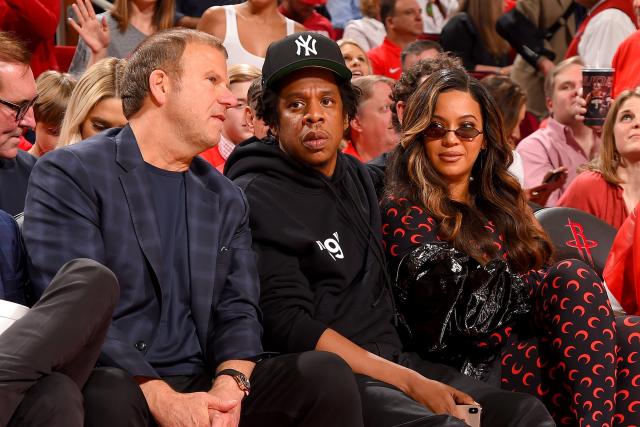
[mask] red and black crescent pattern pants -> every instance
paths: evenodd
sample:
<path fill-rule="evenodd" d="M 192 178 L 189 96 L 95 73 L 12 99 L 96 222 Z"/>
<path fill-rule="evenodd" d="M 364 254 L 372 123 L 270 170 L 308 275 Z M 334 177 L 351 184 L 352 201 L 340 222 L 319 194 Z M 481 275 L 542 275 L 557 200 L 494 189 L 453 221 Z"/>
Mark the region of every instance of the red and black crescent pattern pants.
<path fill-rule="evenodd" d="M 640 317 L 614 317 L 603 283 L 591 267 L 579 260 L 566 260 L 540 271 L 529 272 L 524 278 L 531 287 L 532 309 L 530 321 L 524 325 L 520 323 L 494 332 L 485 340 L 478 342 L 478 346 L 495 348 L 502 356 L 502 385 L 504 389 L 531 393 L 543 400 L 558 425 L 587 427 L 640 426 L 640 364 L 636 363 L 640 357 Z M 386 255 L 391 262 L 397 262 L 401 255 L 417 245 L 438 240 L 437 234 L 438 224 L 423 208 L 403 199 L 388 199 L 382 208 L 382 230 Z M 485 227 L 504 256 L 504 239 L 490 221 Z"/>
<path fill-rule="evenodd" d="M 542 399 L 558 424 L 565 426 L 597 427 L 612 426 L 617 413 L 616 402 L 617 381 L 616 364 L 618 358 L 616 346 L 617 327 L 604 286 L 595 272 L 580 260 L 564 260 L 542 271 L 531 272 L 523 278 L 531 285 L 533 311 L 531 322 L 533 339 L 521 340 L 511 336 L 509 328 L 505 330 L 506 343 L 502 350 L 502 387 L 509 390 L 527 392 L 535 395 Z M 619 414 L 627 419 L 627 415 Z"/>

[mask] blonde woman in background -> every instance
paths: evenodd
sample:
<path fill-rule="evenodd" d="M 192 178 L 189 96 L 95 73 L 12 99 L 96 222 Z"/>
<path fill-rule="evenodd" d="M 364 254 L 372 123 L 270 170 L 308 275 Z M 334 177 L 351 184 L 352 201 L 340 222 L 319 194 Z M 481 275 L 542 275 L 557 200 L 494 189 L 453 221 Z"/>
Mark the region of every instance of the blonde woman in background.
<path fill-rule="evenodd" d="M 112 127 L 123 127 L 127 122 L 122 110 L 121 96 L 119 87 L 125 60 L 114 58 L 108 58 L 100 61 L 90 67 L 79 81 L 71 96 L 63 122 L 58 143 L 58 147 L 74 144 Z"/>
<path fill-rule="evenodd" d="M 36 122 L 35 130 L 36 136 L 35 144 L 29 149 L 29 154 L 39 157 L 56 148 L 63 120 L 71 94 L 77 83 L 75 79 L 69 74 L 51 70 L 41 74 L 36 81 L 37 91 L 38 98 L 34 105 L 34 114 Z"/>
<path fill-rule="evenodd" d="M 248 125 L 245 119 L 245 108 L 248 104 L 247 95 L 250 85 L 256 78 L 261 77 L 261 71 L 253 65 L 245 64 L 236 64 L 228 67 L 229 88 L 238 101 L 236 106 L 227 109 L 220 138 L 220 142 L 215 146 L 201 153 L 201 156 L 211 163 L 215 167 L 222 172 L 226 160 L 234 149 L 237 144 L 253 136 L 253 131 Z"/>
<path fill-rule="evenodd" d="M 380 4 L 379 0 L 360 0 L 360 10 L 364 18 L 350 21 L 346 24 L 342 38 L 353 40 L 366 52 L 371 49 L 381 45 L 386 35 L 386 31 L 384 26 L 380 19 Z"/>
<path fill-rule="evenodd" d="M 344 38 L 337 42 L 345 61 L 345 63 L 352 73 L 352 79 L 359 77 L 366 76 L 371 74 L 371 68 L 368 57 L 363 49 L 356 41 Z"/>

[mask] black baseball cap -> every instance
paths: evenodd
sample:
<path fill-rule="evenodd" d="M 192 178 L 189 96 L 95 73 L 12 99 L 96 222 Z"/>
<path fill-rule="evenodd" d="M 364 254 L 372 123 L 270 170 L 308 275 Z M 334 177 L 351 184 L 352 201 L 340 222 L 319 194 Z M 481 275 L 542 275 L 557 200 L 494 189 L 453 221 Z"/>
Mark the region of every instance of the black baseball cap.
<path fill-rule="evenodd" d="M 303 32 L 290 35 L 269 45 L 262 70 L 262 78 L 263 88 L 271 87 L 284 77 L 300 69 L 311 67 L 318 67 L 328 69 L 344 80 L 350 80 L 352 76 L 351 72 L 346 65 L 339 47 L 334 41 L 320 34 L 313 32 Z"/>

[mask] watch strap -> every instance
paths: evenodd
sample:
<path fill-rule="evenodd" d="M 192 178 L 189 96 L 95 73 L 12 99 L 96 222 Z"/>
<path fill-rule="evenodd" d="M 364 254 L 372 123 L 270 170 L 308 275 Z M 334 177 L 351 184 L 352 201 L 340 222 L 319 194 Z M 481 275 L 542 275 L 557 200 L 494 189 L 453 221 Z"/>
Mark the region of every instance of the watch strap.
<path fill-rule="evenodd" d="M 220 371 L 216 373 L 215 378 L 217 378 L 222 375 L 227 375 L 232 377 L 236 382 L 240 390 L 244 392 L 245 396 L 248 396 L 251 388 L 249 380 L 245 374 L 239 371 L 234 369 L 229 368 Z"/>

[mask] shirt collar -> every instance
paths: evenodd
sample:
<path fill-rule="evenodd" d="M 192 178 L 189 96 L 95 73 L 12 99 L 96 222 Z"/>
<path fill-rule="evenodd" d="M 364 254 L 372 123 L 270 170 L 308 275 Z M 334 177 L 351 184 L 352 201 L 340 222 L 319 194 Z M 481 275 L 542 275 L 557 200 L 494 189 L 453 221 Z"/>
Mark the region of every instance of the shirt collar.
<path fill-rule="evenodd" d="M 387 45 L 387 48 L 393 50 L 391 51 L 396 51 L 399 53 L 400 53 L 402 49 L 398 45 L 393 42 L 387 37 L 385 37 L 384 42 L 385 45 Z"/>
<path fill-rule="evenodd" d="M 218 149 L 220 153 L 220 154 L 226 161 L 228 158 L 235 148 L 235 146 L 231 141 L 227 139 L 221 134 L 220 137 L 220 141 L 218 144 Z"/>

